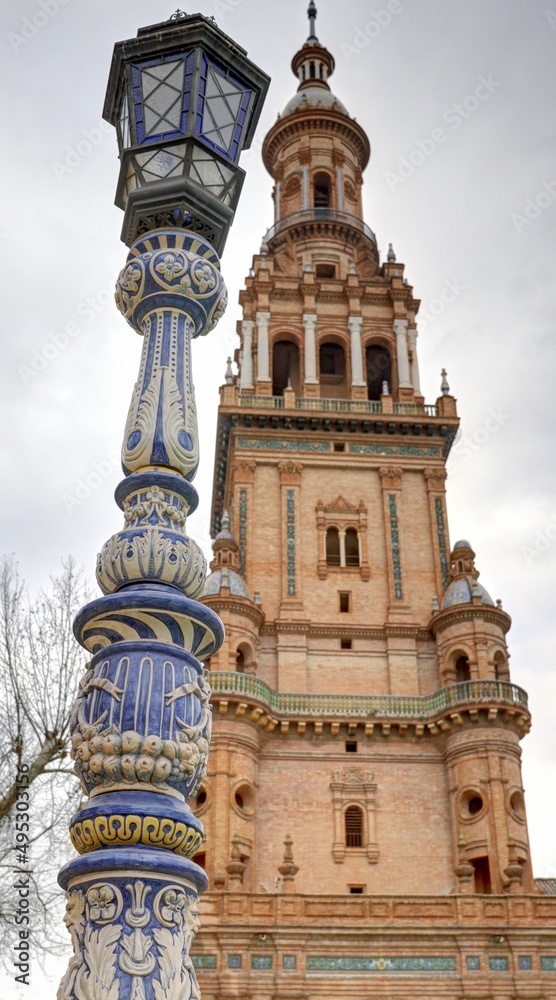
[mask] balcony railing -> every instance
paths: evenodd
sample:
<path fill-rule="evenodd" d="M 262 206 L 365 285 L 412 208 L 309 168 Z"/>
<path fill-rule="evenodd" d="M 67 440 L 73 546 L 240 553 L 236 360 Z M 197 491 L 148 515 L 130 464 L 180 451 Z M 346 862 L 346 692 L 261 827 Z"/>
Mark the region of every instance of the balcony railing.
<path fill-rule="evenodd" d="M 366 223 L 358 217 L 336 209 L 324 207 L 316 207 L 289 214 L 276 222 L 273 226 L 269 228 L 262 241 L 268 243 L 279 233 L 293 226 L 313 223 L 317 222 L 337 224 L 347 226 L 360 232 L 376 245 L 376 238 L 374 233 Z"/>
<path fill-rule="evenodd" d="M 295 397 L 295 410 L 301 410 L 346 413 L 377 414 L 384 413 L 388 416 L 390 411 L 383 410 L 381 401 L 304 397 Z M 239 404 L 241 408 L 284 409 L 284 396 L 276 396 L 248 395 L 243 393 L 239 397 Z M 437 405 L 431 405 L 407 403 L 393 403 L 393 411 L 394 415 L 404 415 L 428 417 L 438 417 Z"/>
<path fill-rule="evenodd" d="M 528 704 L 527 694 L 523 689 L 506 681 L 490 680 L 479 680 L 450 685 L 430 695 L 418 696 L 376 695 L 378 696 L 287 693 L 277 692 L 264 682 L 251 675 L 234 672 L 210 672 L 208 676 L 214 696 L 237 695 L 253 699 L 277 716 L 338 717 L 355 716 L 359 718 L 408 719 L 418 722 L 425 722 L 450 708 L 467 705 L 487 705 L 500 704 L 517 706 L 526 711 Z"/>

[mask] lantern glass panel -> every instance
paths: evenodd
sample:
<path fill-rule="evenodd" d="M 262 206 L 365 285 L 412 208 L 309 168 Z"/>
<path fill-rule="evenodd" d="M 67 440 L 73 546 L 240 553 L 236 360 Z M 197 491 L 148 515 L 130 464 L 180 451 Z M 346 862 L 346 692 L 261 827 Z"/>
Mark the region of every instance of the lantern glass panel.
<path fill-rule="evenodd" d="M 208 144 L 219 151 L 227 158 L 234 161 L 238 159 L 242 134 L 245 126 L 246 116 L 252 97 L 252 91 L 235 78 L 227 71 L 213 63 L 203 56 L 202 60 L 196 123 L 196 133 Z"/>
<path fill-rule="evenodd" d="M 118 124 L 118 135 L 120 150 L 124 148 L 128 148 L 131 144 L 129 106 L 127 94 L 125 92 L 122 102 L 119 121 Z"/>
<path fill-rule="evenodd" d="M 237 180 L 237 173 L 216 160 L 207 152 L 195 146 L 193 153 L 190 173 L 190 177 L 212 193 L 225 205 L 233 204 Z"/>
<path fill-rule="evenodd" d="M 184 142 L 165 149 L 157 149 L 134 153 L 129 162 L 123 194 L 124 201 L 126 201 L 130 191 L 137 188 L 164 178 L 179 176 L 183 175 L 185 171 L 185 163 L 187 146 Z"/>
<path fill-rule="evenodd" d="M 185 62 L 181 60 L 154 65 L 141 70 L 141 80 L 143 96 L 144 131 L 144 138 L 150 138 L 155 135 L 179 130 L 181 125 Z"/>

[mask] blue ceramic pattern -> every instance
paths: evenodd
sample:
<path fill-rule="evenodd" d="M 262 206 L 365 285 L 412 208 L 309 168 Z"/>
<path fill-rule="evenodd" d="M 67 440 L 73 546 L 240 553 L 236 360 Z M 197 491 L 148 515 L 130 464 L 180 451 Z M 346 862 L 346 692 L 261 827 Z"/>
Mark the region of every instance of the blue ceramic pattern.
<path fill-rule="evenodd" d="M 509 959 L 504 956 L 489 956 L 489 967 L 490 971 L 505 972 L 509 972 Z"/>
<path fill-rule="evenodd" d="M 394 957 L 390 958 L 374 957 L 327 957 L 308 956 L 306 960 L 307 971 L 328 971 L 333 972 L 356 971 L 383 972 L 456 972 L 456 958 L 446 957 Z"/>
<path fill-rule="evenodd" d="M 239 496 L 239 551 L 240 571 L 241 575 L 245 580 L 246 574 L 246 561 L 247 539 L 247 489 L 240 489 Z"/>
<path fill-rule="evenodd" d="M 287 588 L 288 596 L 295 596 L 296 592 L 296 564 L 295 541 L 295 494 L 294 490 L 287 490 L 286 499 L 286 524 L 287 546 Z"/>
<path fill-rule="evenodd" d="M 518 958 L 518 967 L 520 971 L 531 971 L 533 966 L 532 956 L 527 956 L 519 955 Z"/>
<path fill-rule="evenodd" d="M 273 960 L 272 956 L 262 955 L 251 955 L 251 968 L 254 970 L 271 970 L 273 965 Z"/>
<path fill-rule="evenodd" d="M 397 502 L 395 494 L 388 495 L 388 504 L 390 523 L 391 549 L 394 584 L 394 595 L 396 600 L 403 600 L 402 576 L 398 519 L 397 510 Z"/>
<path fill-rule="evenodd" d="M 237 970 L 242 968 L 242 956 L 239 954 L 229 954 L 227 964 L 229 969 L 233 969 Z"/>
<path fill-rule="evenodd" d="M 467 970 L 472 971 L 479 971 L 481 967 L 481 963 L 480 956 L 466 956 L 466 966 Z"/>
<path fill-rule="evenodd" d="M 442 499 L 439 497 L 435 497 L 435 513 L 437 529 L 437 534 L 441 572 L 442 586 L 444 591 L 448 587 L 450 579 L 445 526 L 444 513 Z"/>
<path fill-rule="evenodd" d="M 541 956 L 540 961 L 541 971 L 556 972 L 556 957 Z"/>

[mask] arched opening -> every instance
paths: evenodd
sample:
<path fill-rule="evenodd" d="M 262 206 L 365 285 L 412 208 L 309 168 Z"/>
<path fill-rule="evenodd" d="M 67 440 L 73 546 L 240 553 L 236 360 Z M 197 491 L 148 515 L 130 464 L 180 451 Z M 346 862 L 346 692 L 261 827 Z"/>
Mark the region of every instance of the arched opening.
<path fill-rule="evenodd" d="M 363 847 L 363 814 L 361 808 L 357 806 L 350 806 L 346 809 L 345 816 L 345 842 L 347 848 L 359 848 Z"/>
<path fill-rule="evenodd" d="M 320 80 L 323 80 L 324 78 L 324 70 L 323 65 L 321 62 L 319 65 L 319 76 Z"/>
<path fill-rule="evenodd" d="M 315 76 L 315 65 L 314 61 L 310 61 L 310 78 L 314 78 Z"/>
<path fill-rule="evenodd" d="M 507 663 L 503 653 L 499 650 L 494 657 L 494 666 L 495 678 L 498 680 L 507 680 L 509 675 Z"/>
<path fill-rule="evenodd" d="M 299 374 L 300 370 L 299 359 L 299 348 L 295 342 L 287 340 L 274 341 L 273 348 L 272 376 L 273 380 L 272 391 L 273 395 L 280 396 L 290 383 L 295 393 L 299 395 Z"/>
<path fill-rule="evenodd" d="M 330 178 L 326 173 L 319 172 L 314 176 L 314 208 L 326 208 L 330 207 L 331 201 Z"/>
<path fill-rule="evenodd" d="M 385 380 L 388 384 L 390 393 L 392 389 L 392 370 L 390 353 L 386 347 L 378 344 L 370 344 L 366 350 L 366 376 L 369 400 L 379 400 L 382 394 L 382 387 Z"/>
<path fill-rule="evenodd" d="M 246 642 L 241 642 L 236 649 L 236 672 L 243 673 L 254 674 L 256 671 L 256 659 L 252 647 Z"/>
<path fill-rule="evenodd" d="M 340 553 L 340 542 L 338 529 L 334 527 L 329 527 L 326 533 L 326 564 L 332 566 L 340 566 L 341 562 Z"/>
<path fill-rule="evenodd" d="M 460 655 L 456 661 L 455 667 L 456 679 L 456 683 L 464 683 L 470 681 L 471 677 L 468 659 L 465 655 Z"/>
<path fill-rule="evenodd" d="M 360 566 L 359 543 L 358 534 L 356 528 L 348 528 L 345 533 L 345 558 L 346 566 Z"/>

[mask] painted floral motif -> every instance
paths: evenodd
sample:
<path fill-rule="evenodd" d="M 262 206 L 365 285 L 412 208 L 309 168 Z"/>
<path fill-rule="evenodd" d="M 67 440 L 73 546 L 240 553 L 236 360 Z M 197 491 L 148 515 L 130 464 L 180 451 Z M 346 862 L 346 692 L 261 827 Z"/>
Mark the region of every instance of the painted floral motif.
<path fill-rule="evenodd" d="M 171 254 L 164 255 L 163 262 L 155 266 L 156 272 L 162 275 L 167 281 L 171 281 L 184 270 L 185 262 L 181 255 L 179 258 Z"/>
<path fill-rule="evenodd" d="M 114 890 L 108 884 L 90 888 L 87 894 L 88 913 L 89 919 L 96 922 L 103 921 L 109 922 L 114 919 L 117 909 Z"/>
<path fill-rule="evenodd" d="M 175 924 L 180 925 L 184 919 L 184 914 L 188 905 L 188 901 L 186 895 L 173 890 L 169 890 L 164 894 L 163 901 L 164 905 L 161 908 L 161 913 L 163 920 L 169 924 Z"/>

